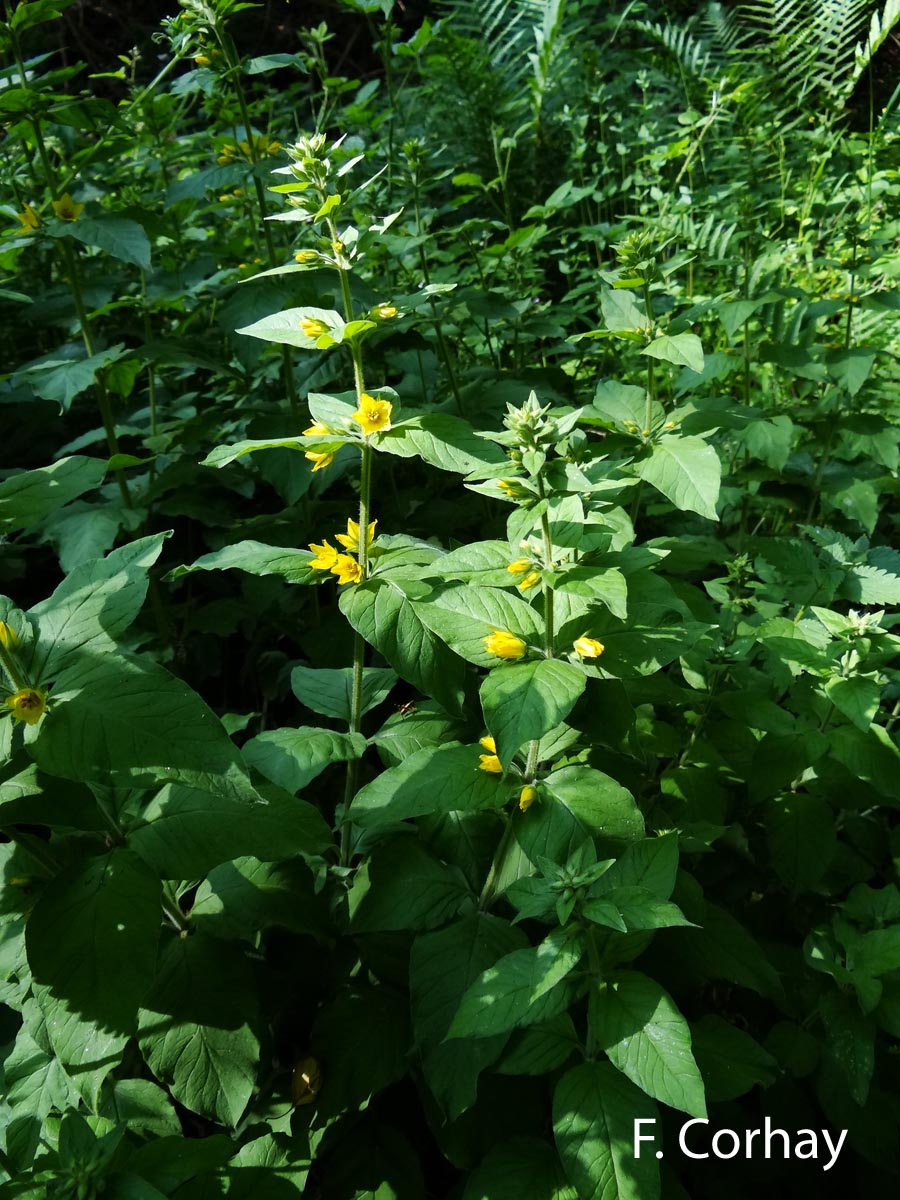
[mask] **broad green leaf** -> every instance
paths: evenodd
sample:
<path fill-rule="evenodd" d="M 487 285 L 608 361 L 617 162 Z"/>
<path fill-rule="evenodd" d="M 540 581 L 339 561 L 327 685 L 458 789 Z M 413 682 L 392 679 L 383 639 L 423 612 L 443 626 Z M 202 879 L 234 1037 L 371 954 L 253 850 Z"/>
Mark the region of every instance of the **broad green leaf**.
<path fill-rule="evenodd" d="M 0 483 L 0 530 L 7 534 L 37 524 L 61 507 L 99 485 L 106 472 L 106 460 L 76 455 L 60 459 L 49 466 L 11 475 Z"/>
<path fill-rule="evenodd" d="M 569 713 L 585 688 L 587 678 L 573 665 L 553 659 L 543 658 L 537 661 L 499 667 L 489 673 L 482 684 L 480 693 L 486 724 L 496 743 L 497 752 L 504 769 L 508 769 L 514 756 L 526 742 L 540 738 L 561 723 Z"/>
<path fill-rule="evenodd" d="M 721 477 L 721 465 L 716 451 L 699 437 L 681 437 L 674 435 L 664 435 L 654 445 L 650 456 L 640 461 L 635 468 L 639 477 L 654 486 L 680 510 L 692 511 L 713 521 L 719 520 L 716 509 Z"/>
<path fill-rule="evenodd" d="M 46 684 L 66 668 L 81 662 L 86 650 L 112 650 L 116 638 L 128 628 L 142 607 L 148 587 L 148 572 L 159 556 L 166 534 L 158 534 L 139 539 L 108 554 L 105 558 L 83 563 L 68 575 L 49 598 L 35 605 L 29 614 L 37 623 L 39 635 L 31 654 L 30 671 L 34 679 Z M 57 686 L 62 691 L 63 681 L 59 680 Z"/>
<path fill-rule="evenodd" d="M 426 747 L 379 775 L 355 794 L 346 819 L 365 828 L 388 824 L 432 813 L 463 812 L 493 810 L 502 806 L 510 796 L 510 785 L 502 781 L 498 775 L 480 769 L 479 760 L 483 750 L 478 746 L 462 746 L 453 743 L 436 747 Z"/>
<path fill-rule="evenodd" d="M 894 739 L 884 726 L 872 723 L 867 733 L 849 725 L 828 731 L 829 752 L 859 778 L 871 784 L 886 799 L 894 803 L 900 802 L 900 751 Z"/>
<path fill-rule="evenodd" d="M 675 904 L 658 899 L 654 894 L 645 888 L 637 886 L 624 886 L 600 890 L 599 898 L 589 900 L 583 905 L 582 912 L 589 919 L 622 931 L 649 930 L 679 926 L 688 926 L 692 924 Z M 619 921 L 609 920 L 610 907 L 615 913 Z M 591 894 L 604 882 L 602 877 Z"/>
<path fill-rule="evenodd" d="M 492 1038 L 445 1041 L 445 1037 L 464 993 L 481 972 L 505 955 L 528 944 L 524 934 L 498 918 L 479 912 L 439 931 L 419 935 L 414 941 L 410 957 L 410 994 L 415 1042 L 421 1054 L 425 1079 L 442 1109 L 452 1119 L 474 1104 L 479 1073 L 498 1058 L 507 1040 L 505 1033 Z"/>
<path fill-rule="evenodd" d="M 181 1133 L 181 1126 L 175 1109 L 165 1092 L 150 1080 L 142 1079 L 119 1079 L 105 1090 L 97 1115 L 119 1124 L 127 1125 L 130 1130 L 158 1137 L 177 1135 Z"/>
<path fill-rule="evenodd" d="M 33 976 L 84 1017 L 116 1032 L 131 1033 L 134 1028 L 138 1005 L 153 976 L 161 916 L 159 879 L 131 850 L 119 849 L 63 871 L 41 894 L 25 928 L 28 957 Z M 109 978 L 115 978 L 115 987 L 108 986 Z"/>
<path fill-rule="evenodd" d="M 790 793 L 772 800 L 767 806 L 765 825 L 772 862 L 775 871 L 784 883 L 796 893 L 813 889 L 828 869 L 838 849 L 838 841 L 831 806 L 820 796 L 799 792 Z"/>
<path fill-rule="evenodd" d="M 879 709 L 882 688 L 874 678 L 857 675 L 846 678 L 834 677 L 825 682 L 825 693 L 837 709 L 863 731 L 868 731 Z"/>
<path fill-rule="evenodd" d="M 43 1017 L 47 1040 L 79 1094 L 91 1108 L 95 1108 L 102 1084 L 111 1071 L 120 1066 L 130 1034 L 112 1031 L 104 1022 L 81 1016 L 70 1002 L 54 994 L 50 987 L 33 982 L 33 992 Z"/>
<path fill-rule="evenodd" d="M 480 472 L 504 461 L 505 455 L 500 447 L 478 436 L 467 422 L 458 417 L 443 413 L 430 413 L 395 424 L 392 429 L 379 435 L 375 442 L 377 449 L 405 458 L 416 457 L 436 468 L 464 475 Z"/>
<path fill-rule="evenodd" d="M 496 588 L 459 586 L 452 585 L 413 602 L 416 614 L 425 625 L 462 657 L 481 667 L 497 667 L 501 660 L 486 649 L 485 639 L 497 631 L 509 632 L 531 645 L 540 646 L 543 641 L 543 621 L 524 600 Z"/>
<path fill-rule="evenodd" d="M 470 1037 L 479 1038 L 507 1032 L 517 1026 L 527 1025 L 548 1019 L 565 1010 L 571 998 L 567 990 L 556 988 L 576 967 L 584 954 L 584 942 L 580 936 L 573 936 L 571 930 L 558 929 L 537 946 L 513 951 L 482 972 L 463 995 L 447 1035 L 449 1039 Z"/>
<path fill-rule="evenodd" d="M 616 380 L 604 380 L 597 386 L 592 404 L 594 409 L 605 419 L 606 423 L 623 427 L 630 424 L 642 429 L 646 418 L 646 405 L 647 393 L 644 388 L 620 382 Z M 651 413 L 651 420 L 657 420 L 662 414 L 662 407 L 656 402 Z M 586 417 L 592 410 L 587 408 Z"/>
<path fill-rule="evenodd" d="M 6 1104 L 18 1114 L 32 1114 L 43 1121 L 53 1108 L 61 1112 L 78 1106 L 79 1098 L 58 1058 L 44 1052 L 24 1027 L 18 1033 L 3 1063 L 4 1097 Z"/>
<path fill-rule="evenodd" d="M 615 568 L 600 568 L 577 566 L 550 573 L 545 573 L 544 582 L 559 592 L 566 593 L 603 603 L 615 617 L 625 621 L 627 617 L 627 583 L 623 574 Z"/>
<path fill-rule="evenodd" d="M 581 1042 L 574 1024 L 568 1013 L 561 1013 L 554 1017 L 515 1033 L 501 1059 L 494 1069 L 496 1073 L 514 1075 L 545 1075 L 563 1065 L 573 1054 L 580 1052 Z"/>
<path fill-rule="evenodd" d="M 365 1108 L 370 1098 L 406 1073 L 408 1069 L 407 1057 L 410 1043 L 409 1014 L 406 1001 L 392 989 L 357 983 L 352 990 L 343 990 L 320 1010 L 312 1030 L 311 1039 L 312 1053 L 323 1063 L 322 1087 L 315 1104 L 316 1121 Z"/>
<path fill-rule="evenodd" d="M 545 781 L 545 787 L 565 812 L 567 820 L 590 836 L 598 836 L 615 841 L 629 841 L 643 834 L 644 826 L 641 814 L 630 792 L 604 773 L 589 767 L 578 765 L 563 768 L 550 774 Z"/>
<path fill-rule="evenodd" d="M 591 990 L 589 1001 L 589 1020 L 592 1033 L 613 1064 L 647 1095 L 693 1116 L 706 1118 L 703 1082 L 691 1051 L 691 1037 L 688 1025 L 671 998 L 660 985 L 642 973 L 629 971 L 609 974 Z"/>
<path fill-rule="evenodd" d="M 567 1183 L 561 1164 L 553 1147 L 533 1137 L 518 1137 L 492 1148 L 479 1166 L 469 1174 L 462 1200 L 579 1200 L 576 1190 Z"/>
<path fill-rule="evenodd" d="M 187 685 L 152 662 L 96 653 L 79 657 L 62 671 L 52 694 L 51 711 L 32 729 L 29 750 L 40 769 L 76 781 L 94 780 L 148 788 L 166 781 L 178 782 L 225 797 L 251 798 L 254 794 L 238 752 L 217 717 Z"/>
<path fill-rule="evenodd" d="M 700 339 L 694 334 L 684 332 L 672 335 L 662 335 L 656 338 L 639 353 L 643 355 L 674 364 L 687 367 L 699 373 L 704 369 L 704 355 Z"/>
<path fill-rule="evenodd" d="M 434 698 L 450 713 L 459 713 L 461 705 L 465 666 L 432 630 L 416 606 L 398 584 L 389 580 L 375 579 L 343 591 L 339 601 L 341 610 L 353 628 L 378 650 L 399 675 L 426 695 Z"/>
<path fill-rule="evenodd" d="M 173 1195 L 179 1187 L 195 1177 L 220 1170 L 234 1152 L 234 1142 L 223 1134 L 212 1134 L 202 1138 L 166 1137 L 156 1138 L 140 1145 L 128 1159 L 128 1169 L 168 1196 Z"/>
<path fill-rule="evenodd" d="M 259 931 L 275 925 L 300 933 L 323 934 L 327 927 L 327 916 L 323 900 L 315 895 L 315 877 L 304 861 L 297 857 L 274 863 L 263 862 L 254 857 L 245 856 L 221 864 L 211 870 L 197 891 L 191 910 L 191 927 L 210 935 L 227 939 L 241 938 L 252 940 Z"/>
<path fill-rule="evenodd" d="M 214 867 L 248 854 L 265 862 L 275 862 L 291 854 L 318 855 L 334 847 L 329 827 L 315 807 L 278 789 L 266 789 L 266 795 L 221 794 L 167 783 L 143 810 L 141 816 L 142 822 L 128 833 L 128 844 L 165 879 L 188 879 L 201 877 Z"/>
<path fill-rule="evenodd" d="M 298 666 L 291 672 L 291 687 L 297 699 L 313 712 L 349 723 L 352 709 L 353 683 L 353 668 L 333 669 Z M 398 677 L 393 670 L 372 667 L 364 669 L 362 674 L 361 715 L 382 703 L 396 684 Z"/>
<path fill-rule="evenodd" d="M 27 373 L 35 392 L 44 399 L 59 403 L 61 411 L 67 411 L 75 398 L 94 384 L 97 373 L 107 366 L 115 362 L 127 352 L 123 342 L 89 357 L 75 357 L 44 360 L 30 368 Z"/>
<path fill-rule="evenodd" d="M 617 888 L 636 887 L 646 889 L 661 900 L 668 900 L 674 889 L 679 861 L 677 836 L 671 833 L 634 842 L 626 847 L 610 868 L 591 887 L 591 895 L 596 896 Z"/>
<path fill-rule="evenodd" d="M 831 378 L 845 389 L 851 397 L 856 395 L 871 374 L 877 355 L 877 351 L 862 347 L 852 347 L 826 352 L 825 363 Z"/>
<path fill-rule="evenodd" d="M 645 312 L 637 305 L 635 293 L 627 290 L 614 290 L 604 286 L 601 290 L 601 305 L 604 322 L 608 330 L 615 333 L 630 332 L 647 329 L 650 323 Z"/>
<path fill-rule="evenodd" d="M 243 757 L 248 764 L 289 793 L 298 793 L 332 763 L 360 758 L 366 750 L 366 739 L 357 733 L 344 734 L 316 727 L 302 727 L 295 729 L 281 729 L 268 731 L 249 740 L 243 747 Z"/>
<path fill-rule="evenodd" d="M 149 271 L 151 264 L 151 248 L 147 233 L 139 223 L 131 219 L 110 215 L 97 218 L 80 218 L 76 221 L 62 223 L 58 234 L 54 231 L 52 236 L 70 236 L 89 247 L 99 248 L 119 260 L 136 266 L 145 271 Z"/>
<path fill-rule="evenodd" d="M 221 468 L 248 454 L 267 449 L 286 449 L 304 452 L 313 447 L 298 438 L 278 438 L 261 440 L 244 440 L 228 445 L 216 446 L 199 465 Z M 176 572 L 183 572 L 186 568 L 176 568 Z M 246 543 L 257 547 L 260 543 Z"/>
<path fill-rule="evenodd" d="M 714 1103 L 733 1100 L 745 1094 L 758 1084 L 766 1088 L 778 1079 L 779 1068 L 777 1061 L 744 1030 L 713 1014 L 708 1014 L 692 1025 L 692 1049 L 704 1081 L 707 1100 Z"/>
<path fill-rule="evenodd" d="M 343 339 L 345 322 L 338 312 L 308 306 L 304 306 L 275 313 L 236 330 L 237 333 L 270 342 L 289 345 L 305 349 L 326 348 L 340 343 Z M 309 319 L 320 323 L 326 331 L 319 335 L 311 336 L 304 332 L 301 323 L 302 319 Z"/>
<path fill-rule="evenodd" d="M 242 541 L 202 556 L 191 564 L 183 564 L 173 569 L 166 578 L 174 580 L 195 571 L 210 571 L 236 569 L 255 575 L 280 575 L 289 583 L 317 584 L 322 578 L 322 573 L 315 571 L 308 565 L 314 556 L 310 551 L 285 547 L 275 547 L 252 541 Z"/>
<path fill-rule="evenodd" d="M 171 937 L 162 953 L 157 974 L 138 1017 L 138 1045 L 151 1072 L 187 1110 L 233 1128 L 246 1107 L 254 1087 L 259 1056 L 259 1042 L 253 1030 L 256 1021 L 257 999 L 253 973 L 238 944 L 227 943 L 196 933 L 189 938 Z"/>
<path fill-rule="evenodd" d="M 376 848 L 369 859 L 356 873 L 348 898 L 351 930 L 356 933 L 432 929 L 445 924 L 456 915 L 464 901 L 472 896 L 465 877 L 459 869 L 441 862 L 426 850 L 416 838 L 406 836 Z"/>
<path fill-rule="evenodd" d="M 553 1120 L 555 1140 L 566 1174 L 582 1200 L 660 1200 L 659 1166 L 652 1143 L 642 1143 L 639 1155 L 635 1152 L 636 1121 L 657 1122 L 657 1106 L 608 1063 L 587 1063 L 568 1072 L 556 1086 L 553 1099 Z M 654 1123 L 639 1127 L 646 1136 L 654 1131 Z"/>
<path fill-rule="evenodd" d="M 854 942 L 852 949 L 852 957 L 848 963 L 854 970 L 861 971 L 876 977 L 900 968 L 900 925 L 893 925 L 883 929 L 875 929 L 861 935 Z"/>
<path fill-rule="evenodd" d="M 687 930 L 673 930 L 665 936 L 672 952 L 686 964 L 691 964 L 705 979 L 724 979 L 765 996 L 778 996 L 782 990 L 778 973 L 751 934 L 729 913 L 708 901 L 696 915 L 685 901 L 681 906 L 699 928 Z"/>

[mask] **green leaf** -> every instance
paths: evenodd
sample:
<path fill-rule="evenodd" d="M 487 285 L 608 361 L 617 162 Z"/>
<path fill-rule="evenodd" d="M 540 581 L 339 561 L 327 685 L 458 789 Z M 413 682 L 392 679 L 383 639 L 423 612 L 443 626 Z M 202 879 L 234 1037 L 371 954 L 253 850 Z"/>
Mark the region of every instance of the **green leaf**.
<path fill-rule="evenodd" d="M 316 1121 L 365 1108 L 370 1098 L 406 1073 L 410 1037 L 408 1009 L 405 1000 L 388 989 L 357 984 L 355 992 L 343 992 L 320 1011 L 312 1031 L 311 1042 L 313 1054 L 323 1063 L 322 1088 L 316 1100 Z"/>
<path fill-rule="evenodd" d="M 36 394 L 47 400 L 58 403 L 62 412 L 67 411 L 75 398 L 93 385 L 98 372 L 115 362 L 127 352 L 124 342 L 89 357 L 67 357 L 47 359 L 30 367 L 26 373 Z"/>
<path fill-rule="evenodd" d="M 638 972 L 616 972 L 609 975 L 591 991 L 589 999 L 589 1023 L 594 1037 L 616 1067 L 649 1096 L 696 1117 L 706 1118 L 703 1082 L 692 1054 L 690 1028 L 667 992 L 648 976 Z"/>
<path fill-rule="evenodd" d="M 848 678 L 834 677 L 825 682 L 825 692 L 828 698 L 841 713 L 847 717 L 861 730 L 868 731 L 879 709 L 882 688 L 874 678 L 856 675 Z"/>
<path fill-rule="evenodd" d="M 871 374 L 878 352 L 862 347 L 853 347 L 825 353 L 825 364 L 832 379 L 846 390 L 851 397 L 855 396 Z"/>
<path fill-rule="evenodd" d="M 432 929 L 445 924 L 456 915 L 464 901 L 472 896 L 465 877 L 459 869 L 439 861 L 422 846 L 415 837 L 402 837 L 376 848 L 370 858 L 356 873 L 348 898 L 351 930 L 356 933 Z"/>
<path fill-rule="evenodd" d="M 511 633 L 528 643 L 539 645 L 543 640 L 542 620 L 526 602 L 497 588 L 457 586 L 452 585 L 413 602 L 416 613 L 423 623 L 462 657 L 481 667 L 498 666 L 498 657 L 485 649 L 485 639 L 498 630 Z"/>
<path fill-rule="evenodd" d="M 779 1067 L 777 1061 L 746 1032 L 713 1014 L 708 1014 L 692 1026 L 692 1046 L 694 1055 L 704 1081 L 707 1100 L 712 1103 L 734 1100 L 758 1085 L 768 1087 L 778 1079 Z"/>
<path fill-rule="evenodd" d="M 828 869 L 838 849 L 838 841 L 831 806 L 820 796 L 803 793 L 791 793 L 770 801 L 766 811 L 766 830 L 773 867 L 783 882 L 795 892 L 807 891 L 815 887 Z"/>
<path fill-rule="evenodd" d="M 167 534 L 155 534 L 135 541 L 112 552 L 104 558 L 86 562 L 75 568 L 47 599 L 34 606 L 29 614 L 38 624 L 39 636 L 31 654 L 30 669 L 32 677 L 46 684 L 65 669 L 79 662 L 87 650 L 113 650 L 115 639 L 129 627 L 142 607 L 148 587 L 148 571 L 158 558 Z"/>
<path fill-rule="evenodd" d="M 343 341 L 344 320 L 336 311 L 304 306 L 275 313 L 236 330 L 237 333 L 273 343 L 289 345 L 305 349 L 325 349 Z M 323 334 L 312 337 L 303 332 L 301 320 L 307 318 L 321 323 L 327 329 Z"/>
<path fill-rule="evenodd" d="M 129 1038 L 129 1034 L 111 1031 L 104 1023 L 81 1016 L 70 1002 L 54 994 L 50 987 L 33 982 L 32 990 L 43 1017 L 47 1041 L 55 1056 L 59 1059 L 77 1092 L 93 1110 L 96 1106 L 102 1084 L 109 1073 L 121 1063 Z"/>
<path fill-rule="evenodd" d="M 389 580 L 375 579 L 343 591 L 339 602 L 341 610 L 353 628 L 378 650 L 399 675 L 426 695 L 435 698 L 449 713 L 459 713 L 461 705 L 464 665 L 430 628 L 416 606 L 398 584 Z"/>
<path fill-rule="evenodd" d="M 692 511 L 713 521 L 718 520 L 715 506 L 718 499 L 721 475 L 721 464 L 715 450 L 699 437 L 681 437 L 674 435 L 664 435 L 654 445 L 650 457 L 639 462 L 635 468 L 639 477 L 654 486 L 680 510 Z"/>
<path fill-rule="evenodd" d="M 470 1173 L 462 1200 L 578 1200 L 577 1192 L 567 1182 L 557 1155 L 551 1146 L 535 1138 L 517 1137 L 491 1149 L 479 1167 Z"/>
<path fill-rule="evenodd" d="M 421 934 L 414 941 L 410 957 L 410 992 L 415 1042 L 421 1054 L 425 1078 L 438 1103 L 451 1119 L 474 1104 L 479 1072 L 498 1058 L 508 1037 L 504 1034 L 491 1038 L 444 1041 L 463 994 L 483 970 L 505 955 L 528 944 L 524 934 L 498 918 L 479 912 L 437 932 Z"/>
<path fill-rule="evenodd" d="M 626 847 L 610 868 L 591 887 L 591 896 L 600 895 L 613 889 L 638 887 L 647 890 L 661 900 L 669 900 L 675 885 L 679 859 L 677 835 L 671 833 L 637 841 Z"/>
<path fill-rule="evenodd" d="M 706 979 L 724 979 L 765 996 L 778 996 L 781 992 L 781 983 L 777 972 L 750 933 L 731 915 L 714 904 L 706 903 L 696 915 L 686 902 L 681 906 L 700 928 L 688 930 L 674 930 L 666 936 L 673 953 L 685 963 L 694 967 Z"/>
<path fill-rule="evenodd" d="M 210 935 L 227 939 L 243 938 L 251 941 L 259 931 L 276 925 L 295 932 L 321 936 L 328 926 L 324 903 L 315 893 L 315 877 L 304 861 L 298 857 L 275 863 L 267 863 L 249 855 L 225 862 L 212 869 L 198 889 L 191 910 L 191 927 Z"/>
<path fill-rule="evenodd" d="M 872 784 L 887 800 L 895 803 L 900 802 L 900 749 L 889 732 L 883 726 L 873 723 L 865 733 L 855 727 L 847 726 L 830 730 L 828 734 L 830 753 L 860 779 Z"/>
<path fill-rule="evenodd" d="M 544 584 L 551 586 L 557 591 L 598 601 L 606 606 L 612 614 L 622 620 L 627 619 L 627 582 L 624 575 L 618 569 L 577 566 L 560 571 L 544 573 Z"/>
<path fill-rule="evenodd" d="M 560 1013 L 555 1017 L 521 1030 L 513 1036 L 501 1060 L 494 1069 L 498 1074 L 521 1075 L 545 1075 L 561 1066 L 575 1053 L 580 1052 L 581 1042 L 569 1013 Z"/>
<path fill-rule="evenodd" d="M 192 1112 L 230 1127 L 236 1125 L 250 1098 L 254 1086 L 260 1046 L 252 1027 L 256 1019 L 257 998 L 251 969 L 238 946 L 195 934 L 189 938 L 171 937 L 161 956 L 157 975 L 138 1017 L 138 1045 L 154 1077 L 169 1088 L 174 1098 Z"/>
<path fill-rule="evenodd" d="M 244 440 L 228 445 L 217 446 L 202 460 L 200 465 L 221 468 L 248 454 L 267 449 L 286 449 L 305 452 L 312 446 L 296 437 L 258 440 Z M 180 567 L 176 569 L 179 573 L 191 568 Z M 261 543 L 244 543 L 250 546 L 259 546 Z M 173 573 L 173 578 L 178 576 Z"/>
<path fill-rule="evenodd" d="M 349 723 L 352 707 L 353 681 L 353 668 L 334 669 L 299 667 L 294 668 L 291 674 L 291 687 L 297 699 L 313 712 Z M 361 716 L 382 703 L 396 684 L 398 677 L 392 669 L 364 668 L 362 677 Z"/>
<path fill-rule="evenodd" d="M 480 472 L 504 461 L 505 455 L 500 447 L 478 436 L 467 422 L 450 414 L 430 413 L 401 422 L 377 437 L 376 448 L 406 459 L 415 457 L 436 468 L 464 475 Z"/>
<path fill-rule="evenodd" d="M 285 547 L 275 547 L 252 541 L 242 541 L 202 556 L 191 564 L 183 564 L 173 569 L 166 578 L 174 580 L 196 571 L 211 571 L 235 569 L 259 576 L 280 575 L 289 583 L 311 584 L 320 582 L 323 575 L 308 566 L 314 556 L 310 551 Z"/>
<path fill-rule="evenodd" d="M 242 753 L 247 763 L 289 793 L 298 793 L 332 763 L 357 759 L 365 753 L 366 741 L 359 733 L 344 734 L 316 727 L 301 727 L 296 729 L 282 729 L 265 732 L 250 740 L 244 745 Z"/>
<path fill-rule="evenodd" d="M 510 787 L 496 775 L 478 768 L 482 748 L 452 744 L 435 747 L 425 747 L 379 775 L 355 794 L 346 819 L 366 829 L 432 813 L 485 811 L 500 808 L 510 796 Z"/>
<path fill-rule="evenodd" d="M 651 1144 L 644 1142 L 639 1158 L 634 1147 L 636 1121 L 657 1121 L 657 1110 L 654 1103 L 607 1063 L 587 1063 L 568 1072 L 557 1084 L 553 1100 L 553 1118 L 555 1141 L 566 1173 L 581 1200 L 660 1200 L 659 1166 Z M 651 1126 L 642 1128 L 645 1135 L 651 1131 Z"/>
<path fill-rule="evenodd" d="M 541 660 L 496 668 L 485 678 L 480 690 L 481 701 L 487 726 L 496 743 L 497 754 L 505 770 L 524 743 L 542 737 L 565 719 L 585 688 L 587 678 L 573 665 L 551 659 Z"/>
<path fill-rule="evenodd" d="M 589 836 L 598 836 L 614 841 L 627 841 L 642 835 L 644 831 L 643 819 L 630 792 L 604 773 L 581 765 L 566 767 L 551 773 L 544 782 L 545 787 L 557 804 L 560 829 L 568 828 L 568 841 L 573 847 Z M 558 854 L 547 846 L 546 857 L 556 858 Z M 541 808 L 553 809 L 552 804 Z"/>
<path fill-rule="evenodd" d="M 333 840 L 328 826 L 315 807 L 278 789 L 266 789 L 266 795 L 213 794 L 208 791 L 166 784 L 140 813 L 143 822 L 128 833 L 128 844 L 165 879 L 189 879 L 201 877 L 218 865 L 247 854 L 266 862 L 277 861 L 292 853 L 316 855 L 333 848 Z"/>
<path fill-rule="evenodd" d="M 645 888 L 633 886 L 616 887 L 609 890 L 600 887 L 604 881 L 602 877 L 590 892 L 600 891 L 599 899 L 589 899 L 582 907 L 582 913 L 589 919 L 623 931 L 633 931 L 688 926 L 692 924 L 675 904 L 660 900 Z M 608 920 L 610 905 L 618 917 L 620 923 Z"/>
<path fill-rule="evenodd" d="M 70 236 L 87 246 L 99 248 L 121 261 L 135 265 L 144 271 L 149 271 L 151 264 L 151 246 L 145 230 L 138 222 L 123 217 L 105 216 L 98 218 L 80 218 L 76 221 L 63 223 L 58 231 L 50 230 L 52 236 Z"/>
<path fill-rule="evenodd" d="M 643 355 L 674 364 L 687 367 L 699 373 L 704 370 L 704 356 L 701 341 L 696 335 L 686 332 L 673 335 L 662 335 L 656 338 L 639 353 Z"/>
<path fill-rule="evenodd" d="M 67 779 L 150 787 L 164 781 L 177 781 L 224 797 L 249 798 L 254 794 L 239 754 L 215 714 L 186 684 L 149 660 L 134 661 L 105 654 L 82 655 L 59 675 L 52 695 L 51 710 L 29 734 L 35 735 L 28 749 L 41 769 Z"/>
<path fill-rule="evenodd" d="M 133 1032 L 138 1005 L 153 976 L 161 916 L 159 880 L 132 850 L 119 849 L 66 870 L 48 885 L 38 899 L 26 926 L 26 946 L 33 977 L 83 1016 L 119 1033 Z M 109 978 L 115 978 L 115 987 L 108 986 Z"/>
<path fill-rule="evenodd" d="M 34 525 L 79 496 L 97 487 L 103 479 L 106 472 L 106 460 L 80 456 L 69 456 L 46 467 L 14 474 L 0 482 L 0 530 L 9 533 Z"/>
<path fill-rule="evenodd" d="M 111 1088 L 105 1092 L 98 1110 L 98 1115 L 117 1124 L 127 1125 L 131 1131 L 162 1137 L 181 1134 L 181 1126 L 174 1107 L 165 1092 L 149 1080 L 141 1079 L 121 1079 L 114 1082 Z"/>
<path fill-rule="evenodd" d="M 570 997 L 567 990 L 556 988 L 576 967 L 584 954 L 584 943 L 580 936 L 572 936 L 570 929 L 553 931 L 539 946 L 513 951 L 484 971 L 465 992 L 448 1031 L 448 1038 L 487 1037 L 506 1032 L 517 1026 L 536 1023 L 556 1015 L 567 1007 Z"/>

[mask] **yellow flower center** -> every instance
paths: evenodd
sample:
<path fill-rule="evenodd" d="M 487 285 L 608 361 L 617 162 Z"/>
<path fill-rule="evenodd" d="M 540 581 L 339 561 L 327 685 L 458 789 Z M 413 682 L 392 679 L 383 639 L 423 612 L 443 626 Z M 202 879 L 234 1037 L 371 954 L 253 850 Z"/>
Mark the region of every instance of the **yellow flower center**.
<path fill-rule="evenodd" d="M 46 693 L 34 688 L 21 688 L 15 694 L 7 696 L 5 703 L 11 709 L 14 719 L 24 722 L 29 725 L 35 725 L 47 710 L 47 700 Z"/>
<path fill-rule="evenodd" d="M 376 399 L 367 393 L 362 393 L 359 402 L 359 408 L 352 415 L 352 419 L 361 426 L 363 433 L 367 437 L 374 433 L 386 431 L 391 428 L 392 405 L 389 401 Z"/>

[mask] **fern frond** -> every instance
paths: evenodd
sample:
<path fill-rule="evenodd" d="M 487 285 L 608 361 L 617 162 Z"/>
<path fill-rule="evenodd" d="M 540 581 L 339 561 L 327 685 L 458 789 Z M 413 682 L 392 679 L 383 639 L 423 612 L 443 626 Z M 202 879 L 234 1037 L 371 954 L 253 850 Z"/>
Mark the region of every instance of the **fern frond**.
<path fill-rule="evenodd" d="M 878 50 L 888 37 L 900 19 L 900 0 L 886 0 L 883 9 L 872 14 L 866 38 L 856 45 L 854 65 L 848 76 L 846 92 L 849 95 L 869 65 Z"/>

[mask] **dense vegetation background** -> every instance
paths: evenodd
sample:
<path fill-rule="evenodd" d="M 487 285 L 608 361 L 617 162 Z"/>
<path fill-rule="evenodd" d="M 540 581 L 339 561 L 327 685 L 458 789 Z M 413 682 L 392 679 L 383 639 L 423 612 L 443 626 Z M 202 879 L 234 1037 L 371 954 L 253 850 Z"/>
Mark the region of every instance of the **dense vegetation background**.
<path fill-rule="evenodd" d="M 892 1192 L 896 1188 L 900 1014 L 898 551 L 900 445 L 897 0 L 762 0 L 718 5 L 505 0 L 435 4 L 185 1 L 173 6 L 6 0 L 0 25 L 1 582 L 0 1197 L 49 1197 L 586 1200 Z M 692 1117 L 699 1150 L 717 1129 L 816 1130 L 819 1156 L 688 1159 L 677 1132 Z M 656 1118 L 664 1159 L 634 1154 L 634 1119 Z M 829 1170 L 822 1130 L 847 1138 Z"/>

